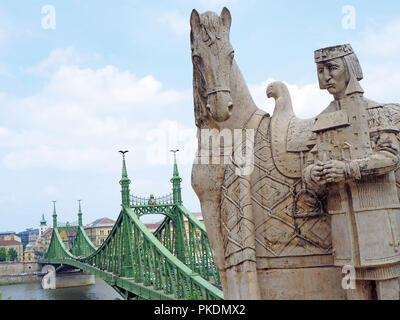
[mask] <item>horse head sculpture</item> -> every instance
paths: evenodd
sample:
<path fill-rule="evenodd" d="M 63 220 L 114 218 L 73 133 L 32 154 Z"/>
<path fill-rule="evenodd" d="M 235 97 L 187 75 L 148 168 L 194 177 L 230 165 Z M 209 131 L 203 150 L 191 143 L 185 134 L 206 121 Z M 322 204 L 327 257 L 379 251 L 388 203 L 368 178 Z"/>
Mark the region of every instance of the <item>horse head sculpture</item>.
<path fill-rule="evenodd" d="M 234 50 L 230 44 L 229 37 L 231 22 L 231 16 L 228 8 L 223 8 L 220 18 L 216 13 L 208 12 L 200 16 L 196 10 L 192 11 L 190 22 L 191 24 L 191 46 L 193 63 L 197 65 L 203 75 L 205 80 L 207 103 L 206 107 L 216 121 L 221 122 L 225 121 L 231 117 L 233 108 L 234 107 L 231 95 L 230 82 L 230 76 L 234 55 Z"/>

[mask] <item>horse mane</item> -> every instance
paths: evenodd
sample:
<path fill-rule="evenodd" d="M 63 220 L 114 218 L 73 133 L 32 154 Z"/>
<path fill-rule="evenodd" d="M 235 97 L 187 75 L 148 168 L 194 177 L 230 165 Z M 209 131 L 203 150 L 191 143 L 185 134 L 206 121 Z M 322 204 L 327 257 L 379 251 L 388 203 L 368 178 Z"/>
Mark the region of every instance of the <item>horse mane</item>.
<path fill-rule="evenodd" d="M 210 120 L 210 116 L 206 108 L 207 102 L 207 91 L 205 79 L 203 74 L 201 70 L 198 65 L 193 60 L 193 91 L 194 105 L 195 123 L 198 128 L 202 128 L 206 127 Z"/>
<path fill-rule="evenodd" d="M 207 45 L 210 46 L 217 40 L 221 39 L 221 19 L 216 13 L 208 11 L 208 12 L 203 13 L 200 17 L 200 21 L 202 33 L 202 39 L 204 43 L 205 41 Z"/>
<path fill-rule="evenodd" d="M 193 86 L 195 122 L 198 128 L 203 128 L 211 125 L 210 121 L 212 120 L 206 108 L 207 102 L 207 91 L 205 77 L 200 67 L 196 62 L 192 60 L 193 66 Z M 201 35 L 201 40 L 208 46 L 214 44 L 217 40 L 221 39 L 221 19 L 216 13 L 208 11 L 200 15 Z M 194 41 L 194 36 L 192 30 L 190 34 L 192 44 Z"/>

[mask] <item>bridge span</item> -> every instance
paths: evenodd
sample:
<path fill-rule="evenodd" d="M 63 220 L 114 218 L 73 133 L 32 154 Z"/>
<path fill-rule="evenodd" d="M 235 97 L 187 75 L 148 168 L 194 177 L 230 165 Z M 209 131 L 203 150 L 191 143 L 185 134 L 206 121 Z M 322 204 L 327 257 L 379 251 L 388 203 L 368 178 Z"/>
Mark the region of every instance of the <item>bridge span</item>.
<path fill-rule="evenodd" d="M 118 292 L 123 298 L 129 300 L 140 299 L 161 300 L 174 299 L 223 300 L 223 294 L 221 290 L 219 274 L 214 264 L 212 248 L 204 225 L 183 206 L 181 194 L 181 179 L 179 175 L 175 153 L 172 182 L 172 194 L 161 197 L 140 198 L 130 194 L 130 180 L 127 173 L 125 157 L 123 152 L 121 187 L 122 209 L 109 235 L 100 247 L 96 247 L 87 236 L 83 227 L 81 206 L 79 202 L 78 221 L 78 226 L 57 226 L 57 216 L 55 202 L 53 210 L 53 232 L 50 244 L 46 253 L 39 263 L 54 266 L 56 272 L 68 268 L 76 268 L 101 278 Z M 150 232 L 140 219 L 142 215 L 160 214 L 164 216 L 164 220 L 156 231 Z M 67 229 L 76 231 L 76 236 L 70 251 L 61 240 L 60 232 Z"/>

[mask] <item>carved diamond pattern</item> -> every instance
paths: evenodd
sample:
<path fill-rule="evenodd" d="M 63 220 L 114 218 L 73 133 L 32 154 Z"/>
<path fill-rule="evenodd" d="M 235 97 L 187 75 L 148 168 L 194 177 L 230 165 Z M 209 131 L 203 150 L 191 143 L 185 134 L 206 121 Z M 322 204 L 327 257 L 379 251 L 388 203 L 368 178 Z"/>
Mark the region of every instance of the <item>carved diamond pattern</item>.
<path fill-rule="evenodd" d="M 284 197 L 285 197 L 289 190 L 289 188 L 270 179 L 266 178 L 260 180 L 260 182 L 256 184 L 254 188 L 253 187 L 254 192 L 260 196 L 262 204 L 268 208 L 270 208 Z"/>

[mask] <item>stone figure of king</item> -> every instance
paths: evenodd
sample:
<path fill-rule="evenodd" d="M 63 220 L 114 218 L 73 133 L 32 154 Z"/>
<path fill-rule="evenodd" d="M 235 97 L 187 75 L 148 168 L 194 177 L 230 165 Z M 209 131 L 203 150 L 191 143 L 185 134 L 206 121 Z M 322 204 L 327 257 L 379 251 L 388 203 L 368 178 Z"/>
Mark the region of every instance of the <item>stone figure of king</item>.
<path fill-rule="evenodd" d="M 335 98 L 328 107 L 316 118 L 312 130 L 312 139 L 306 165 L 303 171 L 303 177 L 308 187 L 318 192 L 324 191 L 328 194 L 327 210 L 331 220 L 332 240 L 334 263 L 337 267 L 348 266 L 354 267 L 356 278 L 356 286 L 347 293 L 349 299 L 370 299 L 376 294 L 379 299 L 399 299 L 400 253 L 400 205 L 395 176 L 395 172 L 399 164 L 399 130 L 391 119 L 390 108 L 365 98 L 364 92 L 359 83 L 363 76 L 359 62 L 351 46 L 348 44 L 321 49 L 314 52 L 320 88 L 326 90 Z"/>

